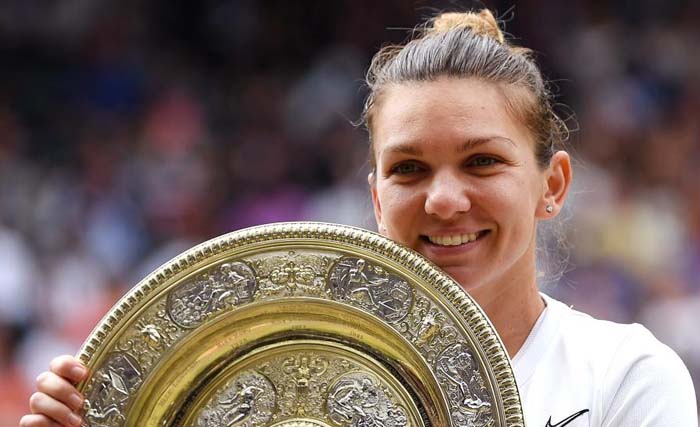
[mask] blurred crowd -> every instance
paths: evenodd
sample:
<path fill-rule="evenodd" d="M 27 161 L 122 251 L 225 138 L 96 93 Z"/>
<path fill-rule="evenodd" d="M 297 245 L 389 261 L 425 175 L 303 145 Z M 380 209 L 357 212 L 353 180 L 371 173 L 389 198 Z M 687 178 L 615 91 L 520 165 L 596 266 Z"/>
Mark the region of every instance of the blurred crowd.
<path fill-rule="evenodd" d="M 55 354 L 75 353 L 92 328 L 126 290 L 171 257 L 204 240 L 246 226 L 284 220 L 322 220 L 374 228 L 367 188 L 367 134 L 356 126 L 365 93 L 362 78 L 373 53 L 385 42 L 401 42 L 416 23 L 439 10 L 463 9 L 474 4 L 454 1 L 214 1 L 186 2 L 119 0 L 10 1 L 0 2 L 0 196 L 0 426 L 13 426 L 25 411 L 35 377 Z M 682 356 L 700 390 L 700 188 L 700 56 L 694 51 L 700 41 L 700 3 L 691 1 L 584 1 L 527 0 L 483 2 L 497 12 L 517 41 L 533 49 L 559 98 L 558 110 L 573 129 L 569 143 L 576 160 L 574 193 L 562 222 L 543 231 L 542 286 L 546 292 L 598 317 L 624 322 L 641 322 Z"/>

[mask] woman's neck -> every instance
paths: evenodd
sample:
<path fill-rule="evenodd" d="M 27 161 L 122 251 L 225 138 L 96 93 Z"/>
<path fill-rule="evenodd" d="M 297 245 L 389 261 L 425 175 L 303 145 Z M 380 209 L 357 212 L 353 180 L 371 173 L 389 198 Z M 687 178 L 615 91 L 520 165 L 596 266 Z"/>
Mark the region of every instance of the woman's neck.
<path fill-rule="evenodd" d="M 504 344 L 511 359 L 515 356 L 524 343 L 545 307 L 545 304 L 540 294 L 533 276 L 530 286 L 520 281 L 512 283 L 508 286 L 503 286 L 496 288 L 496 292 L 482 293 L 477 291 L 471 294 L 489 318 Z"/>

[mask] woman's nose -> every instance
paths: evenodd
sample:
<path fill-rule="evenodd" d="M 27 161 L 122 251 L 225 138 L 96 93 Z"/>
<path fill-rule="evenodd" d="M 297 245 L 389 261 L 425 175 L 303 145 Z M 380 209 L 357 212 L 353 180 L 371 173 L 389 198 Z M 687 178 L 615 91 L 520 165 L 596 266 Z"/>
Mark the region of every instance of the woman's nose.
<path fill-rule="evenodd" d="M 452 219 L 455 215 L 469 211 L 471 207 L 471 201 L 467 194 L 465 185 L 457 174 L 453 172 L 441 172 L 434 175 L 427 192 L 425 203 L 425 211 L 429 214 L 445 220 Z"/>

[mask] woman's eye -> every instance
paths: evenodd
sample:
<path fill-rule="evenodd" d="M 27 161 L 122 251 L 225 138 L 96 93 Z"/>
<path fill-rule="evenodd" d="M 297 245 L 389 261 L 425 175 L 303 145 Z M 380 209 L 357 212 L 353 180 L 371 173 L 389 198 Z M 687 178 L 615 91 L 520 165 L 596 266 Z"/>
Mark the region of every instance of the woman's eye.
<path fill-rule="evenodd" d="M 392 168 L 392 172 L 398 174 L 402 175 L 414 173 L 419 171 L 420 170 L 417 164 L 413 163 L 402 163 L 397 165 Z"/>
<path fill-rule="evenodd" d="M 484 167 L 491 166 L 499 162 L 499 160 L 493 157 L 483 156 L 479 156 L 472 159 L 468 162 L 468 166 Z"/>

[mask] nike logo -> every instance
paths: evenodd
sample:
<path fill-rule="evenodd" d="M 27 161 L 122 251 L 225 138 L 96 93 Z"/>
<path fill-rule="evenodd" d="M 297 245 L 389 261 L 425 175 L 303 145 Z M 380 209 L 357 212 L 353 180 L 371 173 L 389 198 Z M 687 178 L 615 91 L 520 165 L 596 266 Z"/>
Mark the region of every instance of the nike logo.
<path fill-rule="evenodd" d="M 551 424 L 551 415 L 549 418 L 545 426 L 546 427 L 561 427 L 565 426 L 580 416 L 589 411 L 588 409 L 584 409 L 571 415 L 566 418 L 555 424 Z"/>

